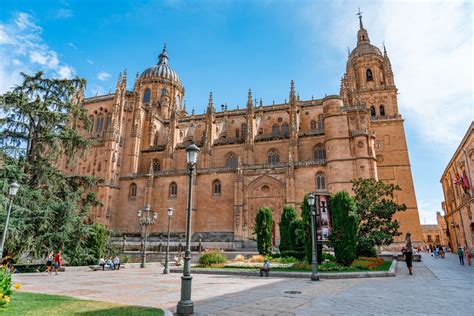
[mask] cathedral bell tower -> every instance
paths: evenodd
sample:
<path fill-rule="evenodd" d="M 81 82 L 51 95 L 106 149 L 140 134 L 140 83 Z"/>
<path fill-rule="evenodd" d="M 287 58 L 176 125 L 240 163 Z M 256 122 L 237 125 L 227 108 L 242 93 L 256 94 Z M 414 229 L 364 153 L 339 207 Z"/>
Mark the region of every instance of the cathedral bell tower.
<path fill-rule="evenodd" d="M 375 46 L 370 43 L 368 31 L 364 27 L 360 10 L 359 12 L 359 29 L 357 33 L 357 45 L 348 56 L 346 71 L 341 81 L 341 88 L 340 92 L 344 105 L 366 107 L 371 119 L 368 125 L 370 131 L 375 137 L 374 146 L 377 168 L 376 177 L 386 182 L 398 184 L 402 189 L 396 193 L 395 200 L 407 206 L 407 210 L 394 215 L 400 223 L 400 232 L 411 232 L 413 242 L 422 243 L 422 237 L 417 206 L 404 128 L 404 121 L 398 109 L 397 89 L 394 82 L 394 77 L 390 61 L 384 44 L 383 53 Z M 403 242 L 403 236 L 397 236 L 395 242 Z"/>

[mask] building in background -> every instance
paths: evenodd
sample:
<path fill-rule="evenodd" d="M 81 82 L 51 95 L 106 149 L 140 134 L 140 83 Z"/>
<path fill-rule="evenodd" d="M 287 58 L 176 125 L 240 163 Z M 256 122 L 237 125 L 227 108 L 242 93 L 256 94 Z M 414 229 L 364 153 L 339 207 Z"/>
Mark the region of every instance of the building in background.
<path fill-rule="evenodd" d="M 437 224 L 440 236 L 441 241 L 441 245 L 452 248 L 452 246 L 448 237 L 448 233 L 447 224 L 445 217 L 440 213 L 442 212 L 436 212 L 437 220 Z"/>
<path fill-rule="evenodd" d="M 444 200 L 442 204 L 444 212 L 450 240 L 453 249 L 457 249 L 460 246 L 474 249 L 474 221 L 472 212 L 474 207 L 473 190 L 473 186 L 472 181 L 474 174 L 473 166 L 474 162 L 474 122 L 472 122 L 450 161 L 446 167 L 440 181 L 444 192 Z"/>
<path fill-rule="evenodd" d="M 83 158 L 74 163 L 64 164 L 64 169 L 74 173 L 101 177 L 106 181 L 96 191 L 103 205 L 92 210 L 91 217 L 130 236 L 141 232 L 136 216 L 136 210 L 148 204 L 159 213 L 158 222 L 152 229 L 152 236 L 166 232 L 166 209 L 171 206 L 175 209 L 171 229 L 174 234 L 184 234 L 188 185 L 185 152 L 185 147 L 194 142 L 201 148 L 193 190 L 193 241 L 200 236 L 204 242 L 225 242 L 237 245 L 252 238 L 255 214 L 260 207 L 272 208 L 274 223 L 274 240 L 279 241 L 279 221 L 284 204 L 299 207 L 305 195 L 310 192 L 329 194 L 342 190 L 351 191 L 351 179 L 362 177 L 379 179 L 400 185 L 403 190 L 395 192 L 396 201 L 407 205 L 407 210 L 395 215 L 403 235 L 396 237 L 396 242 L 404 242 L 404 233 L 410 230 L 414 244 L 423 243 L 404 129 L 404 121 L 398 109 L 397 91 L 390 61 L 385 46 L 383 51 L 370 43 L 369 36 L 360 16 L 360 28 L 357 34 L 357 45 L 348 56 L 346 72 L 342 78 L 340 94 L 316 100 L 300 100 L 292 80 L 290 85 L 288 103 L 267 105 L 254 99 L 251 91 L 245 96 L 246 108 L 229 110 L 225 104 L 216 111 L 211 92 L 207 109 L 203 115 L 188 110 L 183 100 L 186 91 L 177 73 L 171 68 L 166 47 L 159 56 L 157 64 L 136 75 L 132 91 L 127 90 L 127 74 L 118 77 L 115 93 L 84 99 L 83 104 L 94 127 L 86 131 L 82 125 L 76 127 L 96 141 Z"/>
<path fill-rule="evenodd" d="M 426 246 L 433 246 L 442 245 L 440 232 L 439 229 L 438 225 L 428 224 L 422 224 L 421 227 L 422 229 L 423 239 Z"/>

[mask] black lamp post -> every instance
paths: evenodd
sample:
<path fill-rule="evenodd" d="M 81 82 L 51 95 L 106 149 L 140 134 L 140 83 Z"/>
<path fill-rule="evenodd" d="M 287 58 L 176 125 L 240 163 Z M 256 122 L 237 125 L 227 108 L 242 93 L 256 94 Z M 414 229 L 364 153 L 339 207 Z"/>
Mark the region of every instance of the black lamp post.
<path fill-rule="evenodd" d="M 3 254 L 4 244 L 6 239 L 8 226 L 10 216 L 14 197 L 15 197 L 20 187 L 19 183 L 14 182 L 10 184 L 9 189 L 9 197 L 10 203 L 9 201 L 9 206 L 5 223 L 3 233 L 1 244 L 0 253 L 0 259 L 3 258 Z"/>
<path fill-rule="evenodd" d="M 317 242 L 316 233 L 317 227 L 316 229 L 317 217 L 317 209 L 319 206 L 319 196 L 316 196 L 312 193 L 310 193 L 307 198 L 308 203 L 310 207 L 311 221 L 311 228 L 312 250 L 312 270 L 311 281 L 319 281 L 318 265 L 317 258 Z M 316 203 L 316 208 L 315 206 Z"/>
<path fill-rule="evenodd" d="M 166 254 L 165 263 L 165 267 L 163 271 L 163 274 L 168 274 L 169 272 L 169 253 L 170 235 L 170 225 L 171 217 L 173 213 L 173 208 L 169 208 L 167 209 L 168 219 L 168 228 L 167 243 Z"/>
<path fill-rule="evenodd" d="M 195 144 L 191 144 L 186 149 L 187 161 L 189 173 L 188 202 L 187 216 L 186 233 L 186 243 L 183 273 L 181 285 L 181 299 L 177 305 L 177 315 L 188 315 L 193 314 L 194 305 L 191 299 L 191 292 L 192 278 L 190 269 L 191 263 L 191 230 L 192 208 L 192 190 L 193 172 L 197 162 L 198 154 L 200 150 Z"/>
<path fill-rule="evenodd" d="M 158 215 L 155 211 L 153 214 L 153 218 L 150 217 L 150 205 L 146 205 L 145 209 L 137 211 L 137 215 L 139 219 L 139 222 L 140 226 L 145 227 L 144 245 L 142 255 L 142 261 L 140 267 L 141 268 L 145 268 L 146 260 L 147 237 L 147 230 L 148 226 L 155 225 Z M 142 217 L 143 212 L 141 211 L 144 211 L 146 216 Z"/>

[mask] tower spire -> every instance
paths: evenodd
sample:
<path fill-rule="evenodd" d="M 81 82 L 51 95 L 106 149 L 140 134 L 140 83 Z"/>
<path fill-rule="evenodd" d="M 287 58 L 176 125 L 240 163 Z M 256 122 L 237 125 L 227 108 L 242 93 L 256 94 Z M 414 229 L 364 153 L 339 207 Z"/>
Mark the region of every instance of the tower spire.
<path fill-rule="evenodd" d="M 358 36 L 357 45 L 360 46 L 358 45 L 366 43 L 370 44 L 370 42 L 367 30 L 365 28 L 364 30 L 362 19 L 362 13 L 359 8 L 357 15 L 359 19 L 359 22 L 360 28 L 357 35 Z"/>
<path fill-rule="evenodd" d="M 168 63 L 168 59 L 169 59 L 167 55 L 166 48 L 166 43 L 164 43 L 164 46 L 162 52 L 159 56 L 158 64 L 166 64 Z"/>
<path fill-rule="evenodd" d="M 360 6 L 358 9 L 358 13 L 356 14 L 359 18 L 360 29 L 363 29 L 362 14 L 361 10 L 360 12 Z"/>

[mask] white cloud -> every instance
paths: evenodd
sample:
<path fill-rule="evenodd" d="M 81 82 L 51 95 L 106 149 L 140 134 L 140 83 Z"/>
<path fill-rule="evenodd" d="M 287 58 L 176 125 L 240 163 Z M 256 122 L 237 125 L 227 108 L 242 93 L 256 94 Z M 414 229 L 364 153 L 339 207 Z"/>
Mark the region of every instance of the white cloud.
<path fill-rule="evenodd" d="M 0 23 L 0 54 L 2 57 L 0 60 L 0 93 L 10 90 L 13 86 L 21 82 L 20 72 L 33 73 L 39 70 L 45 71 L 46 75 L 55 76 L 62 78 L 70 78 L 74 76 L 74 68 L 61 62 L 59 58 L 58 53 L 47 45 L 42 37 L 42 28 L 35 23 L 33 17 L 27 13 L 21 12 L 14 17 L 13 22 Z"/>
<path fill-rule="evenodd" d="M 72 10 L 65 8 L 60 8 L 62 9 L 58 9 L 56 12 L 55 18 L 60 19 L 65 19 L 73 16 L 73 14 Z"/>
<path fill-rule="evenodd" d="M 77 49 L 77 47 L 74 43 L 70 42 L 69 41 L 68 46 L 74 49 Z"/>
<path fill-rule="evenodd" d="M 86 63 L 93 64 L 95 63 L 91 60 L 89 59 L 85 60 L 88 62 Z"/>
<path fill-rule="evenodd" d="M 62 79 L 68 79 L 72 78 L 74 74 L 74 70 L 72 67 L 68 66 L 61 66 L 57 71 L 58 76 Z"/>
<path fill-rule="evenodd" d="M 102 81 L 105 81 L 111 77 L 111 75 L 109 73 L 102 71 L 98 73 L 97 78 Z"/>

